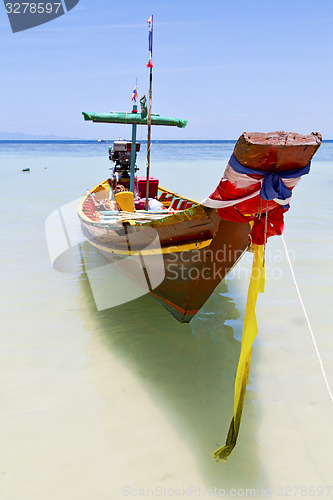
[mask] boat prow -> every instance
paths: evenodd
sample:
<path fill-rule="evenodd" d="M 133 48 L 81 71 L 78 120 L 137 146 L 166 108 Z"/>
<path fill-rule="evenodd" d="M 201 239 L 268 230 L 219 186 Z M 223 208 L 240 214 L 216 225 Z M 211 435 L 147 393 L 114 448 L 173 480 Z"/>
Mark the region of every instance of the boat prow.
<path fill-rule="evenodd" d="M 263 235 L 265 217 L 275 213 L 283 224 L 283 213 L 286 207 L 283 200 L 263 200 L 258 190 L 266 174 L 273 173 L 279 174 L 292 190 L 300 170 L 306 168 L 321 142 L 320 134 L 301 135 L 293 133 L 276 132 L 267 134 L 244 133 L 237 142 L 233 152 L 234 161 L 248 169 L 247 174 L 231 173 L 231 160 L 218 187 L 212 195 L 201 203 L 177 194 L 158 185 L 157 179 L 150 178 L 151 198 L 159 203 L 160 209 L 144 210 L 144 195 L 146 191 L 146 178 L 135 178 L 138 185 L 137 199 L 133 211 L 111 210 L 109 197 L 110 191 L 110 180 L 105 180 L 96 186 L 82 199 L 78 210 L 84 236 L 109 262 L 118 263 L 124 273 L 142 286 L 180 322 L 187 323 L 193 318 L 210 296 L 216 287 L 229 273 L 253 241 Z M 127 177 L 116 189 L 128 190 Z M 141 256 L 137 268 L 133 264 L 135 256 Z M 283 178 L 291 173 L 296 172 L 290 182 Z M 244 188 L 245 176 L 248 183 Z M 145 272 L 142 280 L 142 266 Z"/>

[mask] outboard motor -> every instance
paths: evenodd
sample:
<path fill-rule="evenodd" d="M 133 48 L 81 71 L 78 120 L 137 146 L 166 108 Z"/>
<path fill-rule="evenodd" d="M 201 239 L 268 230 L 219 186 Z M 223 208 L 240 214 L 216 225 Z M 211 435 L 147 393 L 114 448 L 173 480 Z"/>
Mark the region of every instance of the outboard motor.
<path fill-rule="evenodd" d="M 113 150 L 111 146 L 109 149 L 109 159 L 116 164 L 113 168 L 113 173 L 117 172 L 120 179 L 125 179 L 130 177 L 131 151 L 132 141 L 117 140 L 119 141 L 114 141 Z M 136 159 L 136 155 L 140 150 L 140 143 L 136 143 L 135 161 Z M 135 171 L 139 170 L 136 166 Z"/>

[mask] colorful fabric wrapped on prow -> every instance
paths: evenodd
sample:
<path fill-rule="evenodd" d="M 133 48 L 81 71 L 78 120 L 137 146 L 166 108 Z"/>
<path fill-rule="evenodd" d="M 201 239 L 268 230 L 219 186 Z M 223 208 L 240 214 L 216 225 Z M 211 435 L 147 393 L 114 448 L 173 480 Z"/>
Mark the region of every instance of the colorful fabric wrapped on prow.
<path fill-rule="evenodd" d="M 234 412 L 225 444 L 212 454 L 215 459 L 226 460 L 236 444 L 239 431 L 251 361 L 251 348 L 258 331 L 255 310 L 258 294 L 264 292 L 265 277 L 264 264 L 264 246 L 269 236 L 282 234 L 284 227 L 284 214 L 289 208 L 289 203 L 293 189 L 302 176 L 309 173 L 311 159 L 321 143 L 321 134 L 314 133 L 303 136 L 293 133 L 277 132 L 268 134 L 243 134 L 237 143 L 221 180 L 215 191 L 201 203 L 212 208 L 216 208 L 221 218 L 225 220 L 252 224 L 249 239 L 253 249 L 253 262 L 250 280 L 243 327 L 241 350 L 235 383 Z"/>
<path fill-rule="evenodd" d="M 214 192 L 207 198 L 200 203 L 204 205 L 217 209 L 221 219 L 237 222 L 254 222 L 251 233 L 251 242 L 257 244 L 264 244 L 264 234 L 266 211 L 268 215 L 266 233 L 266 237 L 282 234 L 284 226 L 284 212 L 289 209 L 289 202 L 292 195 L 292 190 L 303 176 L 310 172 L 311 158 L 320 145 L 321 137 L 317 132 L 307 136 L 302 136 L 292 133 L 287 133 L 297 137 L 296 145 L 292 143 L 286 146 L 286 139 L 282 132 L 266 134 L 268 138 L 273 140 L 273 148 L 283 147 L 282 151 L 276 152 L 267 150 L 269 143 L 266 137 L 257 146 L 257 150 L 253 150 L 254 146 L 252 141 L 249 155 L 251 167 L 242 164 L 237 160 L 236 153 L 244 162 L 248 159 L 244 147 L 239 152 L 239 142 L 244 141 L 245 132 L 237 143 L 220 182 Z M 300 158 L 299 145 L 300 139 L 309 138 L 307 142 L 312 142 L 312 148 L 301 140 L 303 154 L 303 164 Z M 287 152 L 293 167 L 289 171 L 283 159 Z M 290 148 L 296 148 L 297 152 L 295 162 L 290 157 Z M 276 144 L 277 140 L 274 134 L 278 134 L 278 139 L 285 138 L 282 146 Z M 259 168 L 254 168 L 254 157 L 258 158 Z M 273 156 L 277 159 L 277 165 L 272 164 L 271 160 Z M 266 168 L 265 157 L 271 158 Z M 262 148 L 266 154 L 260 155 Z M 260 134 L 261 138 L 266 135 Z"/>

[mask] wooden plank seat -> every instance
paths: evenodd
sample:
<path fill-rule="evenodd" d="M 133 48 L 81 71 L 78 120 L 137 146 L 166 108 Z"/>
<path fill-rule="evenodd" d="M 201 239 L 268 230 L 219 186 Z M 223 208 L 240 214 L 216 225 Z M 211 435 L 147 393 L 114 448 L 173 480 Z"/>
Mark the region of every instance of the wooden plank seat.
<path fill-rule="evenodd" d="M 170 208 L 175 209 L 173 210 L 177 210 L 178 203 L 180 202 L 180 198 L 174 198 L 173 200 Z"/>
<path fill-rule="evenodd" d="M 187 202 L 186 200 L 182 200 L 179 205 L 178 208 L 178 210 L 184 210 L 186 206 Z"/>

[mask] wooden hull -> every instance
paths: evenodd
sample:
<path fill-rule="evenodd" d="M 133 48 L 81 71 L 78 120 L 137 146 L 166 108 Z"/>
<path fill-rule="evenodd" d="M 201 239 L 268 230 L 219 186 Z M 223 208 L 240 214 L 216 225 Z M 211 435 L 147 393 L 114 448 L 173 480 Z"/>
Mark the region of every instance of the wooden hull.
<path fill-rule="evenodd" d="M 164 254 L 164 264 L 166 272 L 166 276 L 163 282 L 156 289 L 151 291 L 152 295 L 179 321 L 185 323 L 191 320 L 208 299 L 216 287 L 231 270 L 247 249 L 250 225 L 225 221 L 219 218 L 215 234 L 210 244 L 204 248 L 168 254 Z M 219 217 L 215 212 L 212 217 Z"/>
<path fill-rule="evenodd" d="M 248 247 L 249 242 L 250 226 L 248 222 L 237 222 L 225 220 L 214 210 L 159 187 L 158 199 L 163 201 L 163 207 L 168 207 L 166 195 L 177 202 L 181 200 L 185 210 L 179 210 L 171 215 L 161 214 L 156 220 L 140 221 L 138 212 L 129 215 L 126 220 L 115 217 L 110 219 L 99 219 L 95 212 L 90 211 L 90 215 L 84 207 L 88 197 L 83 198 L 78 211 L 85 237 L 110 263 L 116 263 L 126 275 L 145 288 L 180 322 L 189 322 L 208 299 L 215 288 L 230 271 Z M 281 131 L 264 134 L 258 133 L 244 133 L 235 145 L 234 156 L 242 165 L 266 172 L 280 172 L 302 168 L 308 164 L 321 143 L 321 136 L 317 133 L 305 135 Z M 109 184 L 105 180 L 91 191 L 97 200 L 107 198 Z M 257 199 L 253 207 L 243 213 L 256 218 L 262 213 L 261 199 Z M 269 202 L 274 208 L 275 202 Z M 239 211 L 242 204 L 238 204 Z"/>
<path fill-rule="evenodd" d="M 109 263 L 118 263 L 123 273 L 142 286 L 146 286 L 148 291 L 180 322 L 189 322 L 204 304 L 217 286 L 230 271 L 247 248 L 250 229 L 249 224 L 224 221 L 218 216 L 217 211 L 197 204 L 193 207 L 170 216 L 143 224 L 115 223 L 103 223 L 90 220 L 79 210 L 83 234 L 90 243 L 95 246 Z M 140 256 L 139 266 L 125 257 Z M 145 270 L 146 283 L 142 283 L 142 266 Z M 164 278 L 157 284 L 156 277 Z"/>

